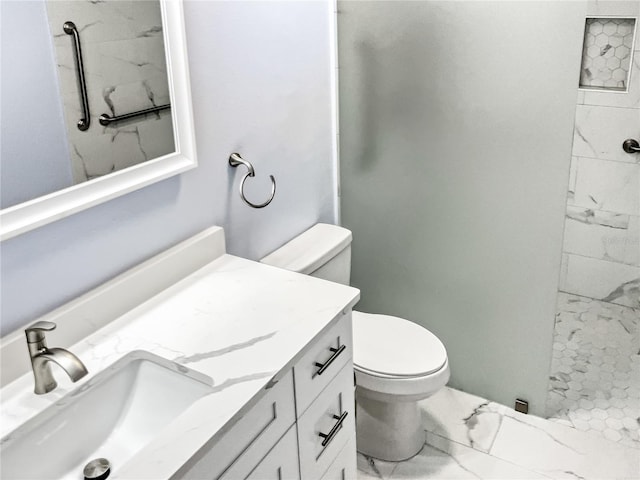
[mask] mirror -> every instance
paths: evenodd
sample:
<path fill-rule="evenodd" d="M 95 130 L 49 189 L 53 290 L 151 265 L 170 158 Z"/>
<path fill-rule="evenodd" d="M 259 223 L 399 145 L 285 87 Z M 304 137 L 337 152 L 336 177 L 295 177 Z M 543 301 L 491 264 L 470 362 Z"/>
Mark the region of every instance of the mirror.
<path fill-rule="evenodd" d="M 182 4 L 180 0 L 89 0 L 53 1 L 38 0 L 26 2 L 3 2 L 2 28 L 3 70 L 2 95 L 2 127 L 0 239 L 4 240 L 195 167 L 196 163 Z"/>

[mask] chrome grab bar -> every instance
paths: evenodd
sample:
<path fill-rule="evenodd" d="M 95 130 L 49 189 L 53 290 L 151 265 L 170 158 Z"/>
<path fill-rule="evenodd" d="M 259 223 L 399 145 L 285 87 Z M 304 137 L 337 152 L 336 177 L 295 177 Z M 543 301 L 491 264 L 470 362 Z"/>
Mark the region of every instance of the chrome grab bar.
<path fill-rule="evenodd" d="M 125 114 L 117 116 L 112 116 L 105 114 L 100 115 L 99 119 L 99 123 L 104 126 L 108 126 L 112 123 L 127 119 L 133 118 L 134 117 L 156 112 L 171 108 L 171 104 L 167 104 L 165 105 L 151 107 L 146 109 Z"/>
<path fill-rule="evenodd" d="M 230 166 L 235 168 L 240 165 L 244 165 L 248 170 L 240 182 L 239 191 L 242 199 L 247 205 L 257 209 L 265 207 L 271 203 L 275 195 L 276 187 L 276 183 L 274 178 L 271 174 L 270 177 L 272 184 L 270 198 L 265 202 L 261 204 L 255 204 L 249 201 L 245 196 L 243 191 L 245 182 L 248 177 L 255 177 L 255 171 L 253 165 L 249 162 L 245 160 L 237 153 L 232 153 L 230 156 L 228 161 Z"/>
<path fill-rule="evenodd" d="M 74 50 L 76 65 L 77 75 L 83 112 L 83 117 L 77 123 L 78 130 L 85 131 L 90 127 L 90 114 L 84 69 L 81 46 L 79 34 L 75 24 L 70 21 L 68 21 L 63 24 L 63 29 L 66 34 L 73 36 L 74 44 Z"/>

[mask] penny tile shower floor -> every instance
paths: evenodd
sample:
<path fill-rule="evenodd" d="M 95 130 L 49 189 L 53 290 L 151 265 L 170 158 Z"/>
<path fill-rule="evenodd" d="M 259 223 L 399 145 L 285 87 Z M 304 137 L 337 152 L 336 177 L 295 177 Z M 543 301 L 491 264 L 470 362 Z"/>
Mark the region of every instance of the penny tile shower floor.
<path fill-rule="evenodd" d="M 548 419 L 585 431 L 595 432 L 610 440 L 640 449 L 640 310 L 568 294 L 560 293 L 558 299 L 547 410 Z"/>

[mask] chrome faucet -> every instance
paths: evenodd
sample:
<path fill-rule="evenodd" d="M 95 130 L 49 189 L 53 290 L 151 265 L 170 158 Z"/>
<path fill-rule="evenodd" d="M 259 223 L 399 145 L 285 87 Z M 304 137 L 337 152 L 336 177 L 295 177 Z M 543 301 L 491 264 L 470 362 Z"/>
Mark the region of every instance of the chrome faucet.
<path fill-rule="evenodd" d="M 50 361 L 58 364 L 69 376 L 73 382 L 76 382 L 88 373 L 86 368 L 79 358 L 67 350 L 60 348 L 48 348 L 46 344 L 45 332 L 50 331 L 56 328 L 56 323 L 44 321 L 39 321 L 30 326 L 25 330 L 35 383 L 34 392 L 37 394 L 44 394 L 52 391 L 57 387 L 57 383 L 52 375 Z"/>

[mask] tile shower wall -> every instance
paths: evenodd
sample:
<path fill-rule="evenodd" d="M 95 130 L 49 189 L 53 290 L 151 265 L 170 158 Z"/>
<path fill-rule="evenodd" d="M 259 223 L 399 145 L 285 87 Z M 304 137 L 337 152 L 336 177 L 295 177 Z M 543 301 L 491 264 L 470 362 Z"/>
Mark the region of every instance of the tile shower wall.
<path fill-rule="evenodd" d="M 563 262 L 560 287 L 561 292 L 574 294 L 640 309 L 640 155 L 625 153 L 620 146 L 626 138 L 637 138 L 640 134 L 640 53 L 637 42 L 632 56 L 630 81 L 627 92 L 609 92 L 601 90 L 580 90 L 578 96 L 563 249 Z M 583 78 L 590 67 L 583 63 Z M 629 34 L 623 38 L 630 44 Z"/>
<path fill-rule="evenodd" d="M 594 431 L 613 441 L 640 448 L 638 429 L 640 419 L 640 155 L 625 153 L 620 146 L 624 139 L 640 137 L 640 52 L 637 39 L 628 59 L 631 71 L 629 85 L 617 85 L 629 90 L 618 92 L 592 88 L 579 90 L 578 94 L 563 246 L 563 259 L 557 308 L 547 410 L 549 418 L 584 431 Z M 600 36 L 600 64 L 603 69 L 611 58 L 611 45 L 633 46 L 628 26 L 639 27 L 630 20 L 617 22 L 610 17 L 600 21 L 587 19 L 585 48 L 589 50 L 589 38 L 595 25 Z M 619 2 L 601 6 L 591 15 L 639 15 L 638 2 Z M 595 62 L 582 60 L 581 85 L 603 86 L 593 69 Z M 620 12 L 621 5 L 631 8 Z M 585 83 L 588 77 L 596 83 Z M 618 29 L 624 27 L 622 36 Z"/>
<path fill-rule="evenodd" d="M 51 31 L 54 41 L 60 87 L 71 155 L 74 183 L 86 181 L 175 151 L 170 109 L 104 127 L 98 123 L 98 117 L 104 113 L 114 116 L 170 103 L 160 6 L 158 0 L 144 0 L 101 2 L 87 0 L 47 1 L 47 7 Z M 63 31 L 63 24 L 67 21 L 75 22 L 80 34 L 92 126 L 87 131 L 80 131 L 75 125 L 82 116 L 72 38 Z"/>
<path fill-rule="evenodd" d="M 633 34 L 635 19 L 627 18 L 588 18 L 586 21 L 580 82 L 580 86 L 618 90 L 627 91 L 630 66 L 631 53 L 633 46 Z"/>

